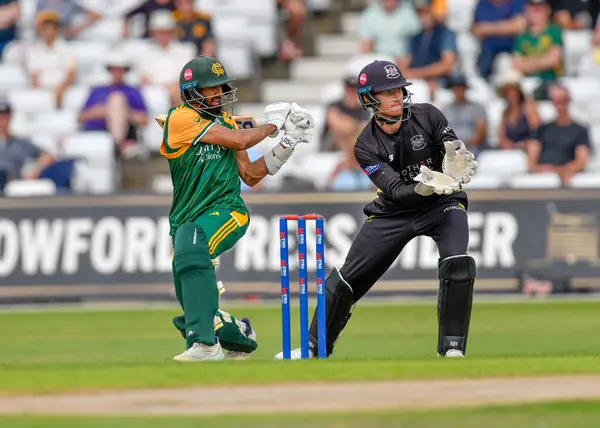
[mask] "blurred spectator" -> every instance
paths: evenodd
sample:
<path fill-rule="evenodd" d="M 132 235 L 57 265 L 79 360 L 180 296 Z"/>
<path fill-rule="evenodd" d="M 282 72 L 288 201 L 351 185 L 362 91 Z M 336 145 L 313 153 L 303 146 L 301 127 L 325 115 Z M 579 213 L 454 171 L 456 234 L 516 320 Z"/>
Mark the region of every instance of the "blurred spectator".
<path fill-rule="evenodd" d="M 501 122 L 499 128 L 499 144 L 502 149 L 521 149 L 525 150 L 527 141 L 531 138 L 532 133 L 537 129 L 540 124 L 540 120 L 535 101 L 531 99 L 526 98 L 520 86 L 521 74 L 515 70 L 511 70 L 504 75 L 502 79 L 497 82 L 497 90 L 499 95 L 506 103 L 506 107 L 503 113 Z"/>
<path fill-rule="evenodd" d="M 515 37 L 525 29 L 526 23 L 523 13 L 524 3 L 525 0 L 479 0 L 475 12 L 473 25 L 471 29 L 473 35 L 481 41 L 481 47 L 477 64 L 480 75 L 487 80 L 492 73 L 496 57 L 501 53 L 513 53 Z"/>
<path fill-rule="evenodd" d="M 406 56 L 409 52 L 409 41 L 411 37 L 419 32 L 421 27 L 411 0 L 379 0 L 363 10 L 361 21 L 362 52 L 367 53 L 375 53 L 400 58 Z"/>
<path fill-rule="evenodd" d="M 8 102 L 4 100 L 0 100 L 0 191 L 9 180 L 22 178 L 33 179 L 38 178 L 40 174 L 49 166 L 54 163 L 54 157 L 48 153 L 43 151 L 33 144 L 28 141 L 11 136 L 9 131 L 11 116 L 11 108 Z"/>
<path fill-rule="evenodd" d="M 179 42 L 175 38 L 176 23 L 172 13 L 165 11 L 157 11 L 151 17 L 150 26 L 153 42 L 151 47 L 145 54 L 139 65 L 142 86 L 150 85 L 164 87 L 169 93 L 171 105 L 176 105 L 181 103 L 178 79 L 182 65 L 195 56 L 195 50 L 193 45 Z"/>
<path fill-rule="evenodd" d="M 1 60 L 3 51 L 7 44 L 16 38 L 16 23 L 20 14 L 20 8 L 17 0 L 0 0 L 0 58 Z"/>
<path fill-rule="evenodd" d="M 341 99 L 328 105 L 326 112 L 326 125 L 324 133 L 323 143 L 321 149 L 323 151 L 339 151 L 343 150 L 348 146 L 352 147 L 356 141 L 357 137 L 372 115 L 360 106 L 356 90 L 357 90 L 356 76 L 350 73 L 344 80 L 344 94 Z"/>
<path fill-rule="evenodd" d="M 142 38 L 150 38 L 150 18 L 156 11 L 163 10 L 167 10 L 173 12 L 175 9 L 174 0 L 145 0 L 142 4 L 125 15 L 125 21 L 123 38 L 129 38 L 132 34 L 132 20 L 139 15 L 143 18 L 143 31 Z"/>
<path fill-rule="evenodd" d="M 41 39 L 28 49 L 26 62 L 32 88 L 42 88 L 54 90 L 56 98 L 57 105 L 60 106 L 65 91 L 75 82 L 77 65 L 75 57 L 66 40 L 61 36 L 61 22 L 58 14 L 53 11 L 42 11 L 36 15 L 36 28 Z"/>
<path fill-rule="evenodd" d="M 334 191 L 349 191 L 370 190 L 374 188 L 373 184 L 358 163 L 354 154 L 354 144 L 346 146 L 342 158 L 333 171 L 328 180 L 327 188 Z"/>
<path fill-rule="evenodd" d="M 38 13 L 45 10 L 51 10 L 57 13 L 62 24 L 64 35 L 68 38 L 75 38 L 84 30 L 100 19 L 101 15 L 91 10 L 86 9 L 78 2 L 74 0 L 37 0 L 36 11 Z"/>
<path fill-rule="evenodd" d="M 552 17 L 554 22 L 566 30 L 592 29 L 594 25 L 594 21 L 593 17 L 597 16 L 597 11 L 594 15 L 594 11 L 598 8 L 593 6 L 593 4 L 598 2 L 594 0 L 548 0 L 552 11 Z"/>
<path fill-rule="evenodd" d="M 141 154 L 142 145 L 138 140 L 137 127 L 145 126 L 148 122 L 147 109 L 141 93 L 138 88 L 124 84 L 125 75 L 131 69 L 126 58 L 118 53 L 113 53 L 107 62 L 106 66 L 111 76 L 111 82 L 107 85 L 99 86 L 92 89 L 78 118 L 78 122 L 82 125 L 82 129 L 86 131 L 109 131 L 113 137 L 118 150 L 125 159 Z"/>
<path fill-rule="evenodd" d="M 487 116 L 485 108 L 479 104 L 471 101 L 466 98 L 466 91 L 468 87 L 466 79 L 462 76 L 454 76 L 449 79 L 450 84 L 450 88 L 454 94 L 454 101 L 442 109 L 459 139 L 462 140 L 469 151 L 476 155 L 484 148 L 487 129 Z"/>
<path fill-rule="evenodd" d="M 280 52 L 280 56 L 282 60 L 288 61 L 292 59 L 303 55 L 301 44 L 302 29 L 306 19 L 306 7 L 305 0 L 277 0 L 278 9 L 284 12 L 286 16 L 285 18 L 286 22 L 285 35 Z"/>
<path fill-rule="evenodd" d="M 553 81 L 563 74 L 562 31 L 560 27 L 550 23 L 550 8 L 546 0 L 529 0 L 525 10 L 528 27 L 526 31 L 517 37 L 515 44 L 515 52 L 512 66 L 527 76 L 536 76 L 542 79 L 543 85 L 536 94 L 537 99 L 547 99 L 546 89 L 548 83 Z"/>
<path fill-rule="evenodd" d="M 202 55 L 216 57 L 216 47 L 212 30 L 212 24 L 211 15 L 194 9 L 194 0 L 175 0 L 176 9 L 174 15 L 177 25 L 177 37 L 180 41 L 193 43 L 196 47 L 198 55 Z"/>
<path fill-rule="evenodd" d="M 583 171 L 588 163 L 590 151 L 590 142 L 587 128 L 573 121 L 569 113 L 570 95 L 567 89 L 554 84 L 549 90 L 549 95 L 557 113 L 556 119 L 552 122 L 540 126 L 535 133 L 534 138 L 527 144 L 530 171 L 535 172 L 555 172 L 561 177 L 563 184 L 568 185 L 575 174 Z"/>
<path fill-rule="evenodd" d="M 409 45 L 410 49 L 409 54 L 398 61 L 399 65 L 407 79 L 423 79 L 429 82 L 432 94 L 436 91 L 438 80 L 448 77 L 454 69 L 457 59 L 457 47 L 455 34 L 443 24 L 436 22 L 429 0 L 415 0 L 414 5 L 422 27 L 422 31 L 411 38 Z"/>

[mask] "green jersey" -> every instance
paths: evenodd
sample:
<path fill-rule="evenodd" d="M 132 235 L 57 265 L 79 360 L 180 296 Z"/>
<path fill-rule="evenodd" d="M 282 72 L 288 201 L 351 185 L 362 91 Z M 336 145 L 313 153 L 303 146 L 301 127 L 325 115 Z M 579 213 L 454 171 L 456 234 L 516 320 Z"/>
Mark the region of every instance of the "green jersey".
<path fill-rule="evenodd" d="M 192 222 L 208 210 L 224 209 L 247 214 L 247 209 L 240 195 L 240 178 L 238 173 L 235 150 L 212 144 L 200 142 L 200 140 L 213 125 L 217 124 L 236 130 L 237 125 L 231 116 L 225 113 L 221 116 L 215 117 L 205 114 L 201 114 L 184 104 L 173 108 L 169 111 L 164 125 L 163 140 L 160 153 L 168 159 L 173 187 L 173 199 L 169 218 L 172 236 L 177 228 L 187 222 Z"/>
<path fill-rule="evenodd" d="M 515 41 L 515 52 L 527 57 L 539 56 L 546 53 L 554 46 L 562 46 L 562 28 L 550 23 L 542 33 L 536 35 L 526 32 L 519 35 Z M 553 80 L 564 74 L 562 65 L 554 69 L 540 71 L 533 74 L 544 80 Z"/>

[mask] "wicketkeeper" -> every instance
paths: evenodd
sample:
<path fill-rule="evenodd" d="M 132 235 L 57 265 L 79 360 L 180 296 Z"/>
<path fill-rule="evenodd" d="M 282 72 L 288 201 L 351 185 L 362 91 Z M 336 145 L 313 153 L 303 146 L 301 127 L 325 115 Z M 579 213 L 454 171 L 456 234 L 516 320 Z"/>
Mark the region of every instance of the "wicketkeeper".
<path fill-rule="evenodd" d="M 177 298 L 185 313 L 172 321 L 186 339 L 186 351 L 173 358 L 180 361 L 220 360 L 224 358 L 244 358 L 257 348 L 256 335 L 247 319 L 238 321 L 219 307 L 219 294 L 214 262 L 220 254 L 232 248 L 245 233 L 250 221 L 248 210 L 240 195 L 240 177 L 248 186 L 255 186 L 264 176 L 276 174 L 292 154 L 297 143 L 311 143 L 314 122 L 309 113 L 295 104 L 279 103 L 268 105 L 265 109 L 265 124 L 251 129 L 239 129 L 230 111 L 236 101 L 236 89 L 222 64 L 215 58 L 201 56 L 190 61 L 182 68 L 180 75 L 181 105 L 172 108 L 164 118 L 157 119 L 164 129 L 160 153 L 168 159 L 174 191 L 170 216 L 170 233 L 173 239 L 173 274 Z M 284 133 L 282 140 L 260 159 L 251 163 L 245 150 L 280 132 Z M 227 356 L 223 354 L 222 347 L 228 351 Z"/>
<path fill-rule="evenodd" d="M 363 209 L 367 217 L 352 245 L 342 267 L 331 270 L 326 279 L 326 296 L 327 354 L 331 354 L 340 334 L 346 325 L 356 304 L 388 269 L 410 240 L 418 236 L 429 236 L 436 242 L 439 253 L 438 337 L 437 354 L 448 357 L 464 356 L 466 352 L 476 268 L 474 259 L 467 254 L 469 233 L 467 215 L 468 199 L 460 184 L 469 182 L 477 167 L 474 157 L 457 137 L 443 114 L 431 104 L 413 104 L 407 88 L 412 83 L 406 80 L 395 64 L 385 61 L 376 61 L 363 68 L 358 77 L 358 96 L 363 107 L 373 113 L 373 117 L 358 137 L 354 150 L 357 161 L 378 189 L 376 198 Z M 310 332 L 311 357 L 317 353 L 317 317 L 313 316 Z M 292 358 L 300 358 L 300 349 L 292 351 Z M 280 352 L 275 359 L 283 358 Z"/>

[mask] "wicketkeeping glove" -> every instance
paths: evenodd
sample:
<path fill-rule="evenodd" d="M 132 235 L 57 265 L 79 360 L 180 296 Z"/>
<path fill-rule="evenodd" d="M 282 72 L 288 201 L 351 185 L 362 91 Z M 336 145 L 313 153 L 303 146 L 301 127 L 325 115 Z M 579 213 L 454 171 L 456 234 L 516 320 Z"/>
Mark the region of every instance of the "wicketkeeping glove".
<path fill-rule="evenodd" d="M 446 151 L 442 164 L 442 169 L 444 173 L 456 179 L 460 183 L 469 183 L 472 177 L 477 169 L 478 165 L 473 154 L 466 149 L 464 142 L 458 140 L 444 143 Z"/>
<path fill-rule="evenodd" d="M 415 188 L 415 192 L 423 196 L 429 196 L 434 193 L 440 195 L 449 195 L 459 190 L 460 188 L 460 183 L 454 178 L 448 175 L 435 171 L 431 170 L 425 166 L 421 166 L 420 173 L 413 179 L 418 182 L 419 182 Z"/>

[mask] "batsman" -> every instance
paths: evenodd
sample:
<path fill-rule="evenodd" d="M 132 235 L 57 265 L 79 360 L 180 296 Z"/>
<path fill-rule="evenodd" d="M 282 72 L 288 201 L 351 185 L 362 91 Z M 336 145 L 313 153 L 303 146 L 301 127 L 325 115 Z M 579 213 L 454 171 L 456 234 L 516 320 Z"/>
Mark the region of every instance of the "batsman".
<path fill-rule="evenodd" d="M 395 64 L 387 61 L 375 61 L 365 66 L 357 77 L 357 95 L 363 108 L 374 114 L 358 137 L 354 149 L 355 158 L 365 173 L 378 188 L 377 197 L 364 208 L 366 219 L 352 245 L 341 269 L 334 268 L 326 278 L 326 342 L 327 356 L 332 353 L 335 344 L 350 318 L 355 305 L 390 267 L 407 244 L 417 236 L 428 236 L 436 242 L 439 253 L 438 268 L 439 287 L 437 311 L 438 319 L 437 354 L 446 357 L 463 357 L 466 352 L 476 270 L 475 261 L 467 252 L 469 235 L 467 214 L 468 198 L 461 185 L 470 181 L 478 166 L 473 155 L 458 138 L 442 112 L 433 105 L 425 103 L 413 104 L 408 88 L 412 83 L 407 81 Z M 309 347 L 313 357 L 317 348 L 317 320 L 314 316 L 310 329 Z M 300 358 L 300 349 L 292 351 L 292 358 Z"/>
<path fill-rule="evenodd" d="M 173 318 L 174 325 L 186 339 L 186 350 L 173 358 L 177 361 L 207 361 L 228 358 L 246 358 L 257 348 L 256 335 L 248 319 L 237 320 L 219 307 L 219 290 L 214 263 L 222 253 L 231 249 L 247 230 L 250 220 L 249 212 L 240 194 L 240 177 L 248 186 L 253 186 L 266 176 L 276 174 L 293 153 L 297 143 L 311 143 L 314 121 L 310 114 L 296 104 L 280 103 L 270 104 L 265 108 L 263 125 L 240 130 L 233 114 L 233 108 L 237 100 L 235 88 L 222 63 L 215 58 L 200 56 L 186 63 L 180 73 L 180 89 L 182 104 L 170 109 L 168 114 L 155 118 L 164 129 L 160 153 L 168 159 L 173 187 L 173 197 L 169 218 L 173 247 L 172 268 L 176 295 L 185 315 Z M 282 139 L 263 157 L 251 163 L 246 150 L 267 138 L 276 136 L 283 131 Z"/>

